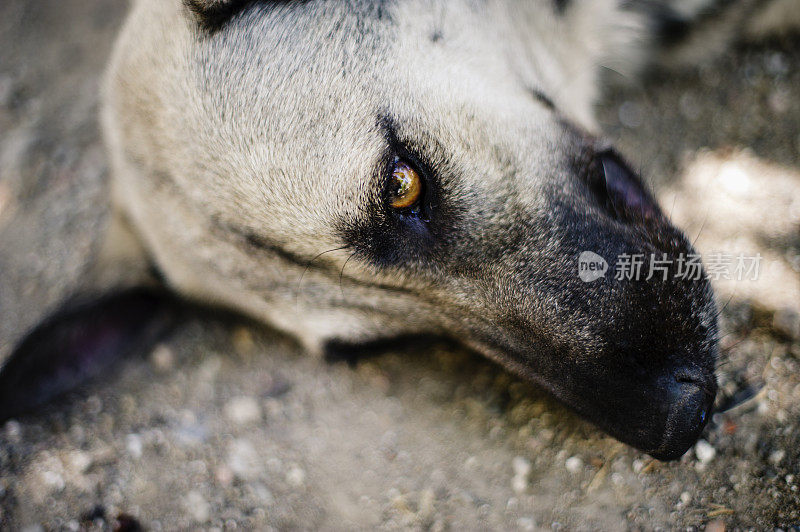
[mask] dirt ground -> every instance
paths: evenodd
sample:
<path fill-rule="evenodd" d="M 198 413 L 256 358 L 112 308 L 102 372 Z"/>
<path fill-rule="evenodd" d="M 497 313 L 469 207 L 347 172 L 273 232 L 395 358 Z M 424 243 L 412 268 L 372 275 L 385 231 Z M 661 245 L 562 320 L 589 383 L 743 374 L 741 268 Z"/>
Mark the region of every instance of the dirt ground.
<path fill-rule="evenodd" d="M 147 529 L 392 529 L 473 530 L 727 528 L 800 527 L 800 51 L 796 41 L 740 49 L 704 68 L 651 78 L 642 88 L 612 90 L 599 112 L 605 130 L 657 189 L 663 204 L 697 241 L 700 250 L 763 255 L 763 270 L 759 282 L 718 282 L 724 338 L 719 377 L 723 393 L 730 395 L 748 383 L 765 385 L 756 398 L 724 414 L 716 414 L 698 446 L 676 463 L 659 463 L 609 438 L 532 387 L 476 355 L 445 346 L 401 350 L 347 366 L 307 357 L 291 340 L 242 321 L 197 313 L 151 353 L 37 416 L 11 421 L 0 427 L 0 530 L 77 530 L 140 525 Z M 98 79 L 125 7 L 116 0 L 3 0 L 0 4 L 0 361 L 27 329 L 81 285 L 104 221 L 107 164 L 96 125 Z"/>

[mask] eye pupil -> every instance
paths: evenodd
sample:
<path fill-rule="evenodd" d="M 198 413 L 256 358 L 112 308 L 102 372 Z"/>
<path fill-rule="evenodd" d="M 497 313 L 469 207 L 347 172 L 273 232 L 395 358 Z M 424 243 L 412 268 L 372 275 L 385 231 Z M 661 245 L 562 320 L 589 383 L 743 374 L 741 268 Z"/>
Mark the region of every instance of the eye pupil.
<path fill-rule="evenodd" d="M 422 193 L 422 184 L 420 176 L 411 166 L 404 162 L 398 161 L 395 165 L 392 177 L 392 193 L 390 201 L 392 207 L 398 209 L 403 209 L 411 207 L 417 203 Z"/>

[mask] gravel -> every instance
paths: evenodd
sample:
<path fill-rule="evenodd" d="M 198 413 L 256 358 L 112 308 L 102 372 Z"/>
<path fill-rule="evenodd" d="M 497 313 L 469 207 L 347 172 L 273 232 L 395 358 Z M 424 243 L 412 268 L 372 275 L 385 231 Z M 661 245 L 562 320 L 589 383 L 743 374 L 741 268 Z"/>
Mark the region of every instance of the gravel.
<path fill-rule="evenodd" d="M 768 266 L 759 282 L 718 282 L 723 334 L 719 378 L 722 395 L 732 397 L 750 385 L 756 397 L 714 417 L 695 450 L 674 463 L 660 463 L 609 438 L 531 386 L 475 354 L 442 345 L 393 351 L 349 366 L 312 359 L 284 336 L 234 320 L 193 314 L 155 350 L 39 415 L 8 422 L 0 428 L 0 530 L 103 529 L 140 526 L 149 529 L 490 529 L 787 528 L 800 524 L 800 344 L 797 336 L 800 296 L 800 49 L 794 41 L 766 46 L 743 48 L 701 69 L 649 78 L 643 87 L 611 90 L 599 113 L 604 130 L 656 189 L 663 205 L 696 238 L 700 251 L 761 252 Z M 0 3 L 0 319 L 0 359 L 22 335 L 67 295 L 81 288 L 83 268 L 91 261 L 105 217 L 107 164 L 96 127 L 98 78 L 123 15 L 123 2 L 106 0 L 6 0 Z"/>

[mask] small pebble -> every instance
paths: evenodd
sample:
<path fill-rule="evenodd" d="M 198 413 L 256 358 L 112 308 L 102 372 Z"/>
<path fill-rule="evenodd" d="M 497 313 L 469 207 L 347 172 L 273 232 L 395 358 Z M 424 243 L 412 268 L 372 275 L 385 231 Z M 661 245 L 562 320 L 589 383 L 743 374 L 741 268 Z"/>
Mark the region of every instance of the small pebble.
<path fill-rule="evenodd" d="M 517 524 L 520 530 L 527 531 L 532 531 L 536 529 L 536 524 L 534 520 L 525 516 L 524 518 L 518 519 Z"/>
<path fill-rule="evenodd" d="M 574 456 L 567 459 L 565 463 L 565 467 L 570 473 L 575 474 L 579 472 L 583 469 L 584 464 L 581 458 L 577 457 L 578 456 Z"/>
<path fill-rule="evenodd" d="M 705 464 L 711 461 L 715 457 L 716 453 L 716 449 L 706 441 L 701 439 L 696 443 L 695 448 L 695 454 L 697 458 L 701 463 Z"/>
<path fill-rule="evenodd" d="M 526 476 L 530 473 L 531 469 L 531 464 L 529 460 L 525 458 L 520 456 L 516 456 L 512 461 L 512 466 L 515 476 Z"/>
<path fill-rule="evenodd" d="M 786 454 L 786 453 L 783 449 L 779 449 L 772 452 L 769 457 L 769 461 L 774 465 L 779 465 L 783 460 Z"/>
<path fill-rule="evenodd" d="M 49 470 L 42 472 L 41 477 L 42 481 L 50 490 L 55 492 L 63 490 L 65 486 L 65 482 L 63 477 L 59 472 Z"/>
<path fill-rule="evenodd" d="M 521 494 L 527 490 L 529 482 L 528 477 L 531 470 L 531 464 L 529 460 L 521 456 L 517 456 L 512 461 L 512 468 L 514 472 L 514 475 L 511 482 L 512 488 L 516 493 Z"/>
<path fill-rule="evenodd" d="M 228 419 L 233 422 L 242 425 L 253 423 L 261 419 L 262 412 L 259 404 L 253 397 L 238 397 L 231 400 L 225 405 L 225 414 Z"/>
<path fill-rule="evenodd" d="M 514 476 L 511 483 L 513 491 L 519 494 L 523 493 L 527 490 L 528 486 L 528 478 L 521 476 Z"/>
<path fill-rule="evenodd" d="M 304 470 L 298 466 L 293 466 L 289 471 L 286 476 L 286 481 L 292 486 L 296 488 L 302 487 L 305 481 L 306 475 Z"/>
<path fill-rule="evenodd" d="M 143 443 L 141 437 L 137 434 L 129 434 L 126 438 L 125 443 L 127 452 L 134 458 L 137 459 L 141 458 L 143 454 Z"/>
<path fill-rule="evenodd" d="M 189 491 L 184 502 L 184 506 L 188 514 L 198 523 L 204 523 L 210 518 L 210 505 L 198 491 Z"/>
<path fill-rule="evenodd" d="M 151 353 L 150 358 L 151 364 L 156 371 L 160 373 L 164 373 L 168 372 L 174 368 L 175 358 L 173 351 L 165 344 L 158 344 Z"/>
<path fill-rule="evenodd" d="M 90 454 L 80 451 L 73 451 L 67 457 L 67 462 L 73 470 L 79 473 L 84 473 L 91 467 L 93 460 Z"/>
<path fill-rule="evenodd" d="M 234 477 L 233 472 L 229 467 L 223 465 L 219 467 L 215 470 L 215 479 L 221 486 L 226 487 L 230 486 L 233 481 Z"/>
<path fill-rule="evenodd" d="M 257 476 L 263 467 L 263 461 L 251 443 L 246 440 L 238 439 L 232 442 L 229 449 L 227 460 L 227 465 L 230 470 L 235 476 L 246 480 L 251 479 Z"/>

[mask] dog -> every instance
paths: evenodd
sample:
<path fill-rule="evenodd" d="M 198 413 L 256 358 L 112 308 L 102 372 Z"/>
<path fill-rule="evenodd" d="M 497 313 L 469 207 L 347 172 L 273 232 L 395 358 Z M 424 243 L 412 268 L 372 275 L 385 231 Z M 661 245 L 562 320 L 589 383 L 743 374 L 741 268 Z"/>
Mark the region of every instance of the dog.
<path fill-rule="evenodd" d="M 657 62 L 696 60 L 689 42 L 698 26 L 722 19 L 726 25 L 715 45 L 723 46 L 742 30 L 761 32 L 791 2 L 741 2 L 735 16 L 716 3 L 600 0 L 294 0 L 135 0 L 113 53 L 103 89 L 102 123 L 112 167 L 112 218 L 97 275 L 117 278 L 104 293 L 74 303 L 44 321 L 19 344 L 0 372 L 0 418 L 6 419 L 39 406 L 158 338 L 172 320 L 180 299 L 230 309 L 294 336 L 310 353 L 347 358 L 384 343 L 420 336 L 452 338 L 537 384 L 614 437 L 662 460 L 678 459 L 695 443 L 709 418 L 716 394 L 717 308 L 707 277 L 680 278 L 673 265 L 695 251 L 685 235 L 673 226 L 631 167 L 602 139 L 592 113 L 604 68 L 636 73 Z M 660 275 L 638 278 L 612 275 L 634 255 L 671 264 Z M 580 269 L 589 255 L 591 280 Z"/>

